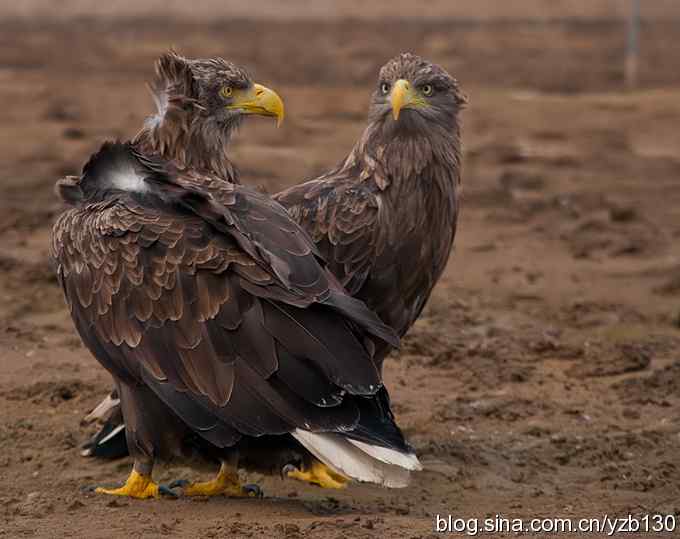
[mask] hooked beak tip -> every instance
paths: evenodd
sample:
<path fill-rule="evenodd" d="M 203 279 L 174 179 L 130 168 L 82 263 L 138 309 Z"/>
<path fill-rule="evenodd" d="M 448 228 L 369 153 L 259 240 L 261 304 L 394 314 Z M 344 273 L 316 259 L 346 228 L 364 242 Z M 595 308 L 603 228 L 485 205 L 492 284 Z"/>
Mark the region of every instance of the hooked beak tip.
<path fill-rule="evenodd" d="M 283 101 L 276 92 L 266 87 L 259 84 L 254 84 L 254 99 L 245 105 L 249 113 L 275 117 L 277 121 L 277 127 L 280 127 L 284 118 L 284 105 Z"/>

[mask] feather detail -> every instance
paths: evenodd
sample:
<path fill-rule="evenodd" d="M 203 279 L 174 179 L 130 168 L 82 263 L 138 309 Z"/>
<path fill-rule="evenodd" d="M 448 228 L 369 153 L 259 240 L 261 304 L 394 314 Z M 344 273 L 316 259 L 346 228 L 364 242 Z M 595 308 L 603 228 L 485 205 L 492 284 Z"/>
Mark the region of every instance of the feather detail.
<path fill-rule="evenodd" d="M 116 408 L 120 405 L 120 401 L 115 392 L 110 394 L 104 399 L 88 414 L 82 419 L 88 423 L 98 420 L 102 420 L 110 413 L 112 409 Z"/>
<path fill-rule="evenodd" d="M 409 468 L 384 462 L 370 454 L 351 442 L 340 434 L 326 433 L 315 433 L 301 429 L 297 429 L 291 433 L 306 449 L 322 462 L 335 471 L 357 481 L 375 483 L 390 488 L 402 488 L 408 486 L 410 477 Z"/>
<path fill-rule="evenodd" d="M 348 438 L 349 442 L 371 456 L 385 463 L 397 466 L 413 471 L 421 471 L 423 468 L 416 455 L 412 453 L 406 453 L 389 448 L 369 444 L 361 441 Z"/>

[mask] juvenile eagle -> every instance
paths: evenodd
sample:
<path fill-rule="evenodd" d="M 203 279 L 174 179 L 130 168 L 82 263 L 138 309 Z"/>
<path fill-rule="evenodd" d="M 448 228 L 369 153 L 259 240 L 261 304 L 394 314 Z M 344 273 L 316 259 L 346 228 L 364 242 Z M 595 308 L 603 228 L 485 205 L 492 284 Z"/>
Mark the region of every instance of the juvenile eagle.
<path fill-rule="evenodd" d="M 346 294 L 305 232 L 292 220 L 283 207 L 265 195 L 223 180 L 230 167 L 222 144 L 244 111 L 275 115 L 280 105 L 269 90 L 253 85 L 245 72 L 222 60 L 196 62 L 188 69 L 175 62 L 172 67 L 186 77 L 184 99 L 159 103 L 159 107 L 175 107 L 178 121 L 152 124 L 130 143 L 107 143 L 86 165 L 81 176 L 58 181 L 58 193 L 73 207 L 62 214 L 54 225 L 51 247 L 58 274 L 74 323 L 84 343 L 115 379 L 123 413 L 128 448 L 136 463 L 124 486 L 98 492 L 143 498 L 165 491 L 150 478 L 154 461 L 180 452 L 189 438 L 223 463 L 214 481 L 185 485 L 184 494 L 247 494 L 235 474 L 236 465 L 284 455 L 294 461 L 321 462 L 319 473 L 339 482 L 347 478 L 399 487 L 407 483 L 409 472 L 421 466 L 395 423 L 373 354 L 377 346 L 397 346 L 398 338 L 364 303 Z"/>
<path fill-rule="evenodd" d="M 402 337 L 419 317 L 445 267 L 452 249 L 457 223 L 461 178 L 461 141 L 459 113 L 467 101 L 458 84 L 444 69 L 410 53 L 403 53 L 390 60 L 380 70 L 378 81 L 372 96 L 367 126 L 352 150 L 339 166 L 322 176 L 287 189 L 274 197 L 310 235 L 329 264 L 329 268 L 353 296 L 362 300 Z M 389 351 L 389 346 L 380 346 L 375 358 L 381 363 Z"/>

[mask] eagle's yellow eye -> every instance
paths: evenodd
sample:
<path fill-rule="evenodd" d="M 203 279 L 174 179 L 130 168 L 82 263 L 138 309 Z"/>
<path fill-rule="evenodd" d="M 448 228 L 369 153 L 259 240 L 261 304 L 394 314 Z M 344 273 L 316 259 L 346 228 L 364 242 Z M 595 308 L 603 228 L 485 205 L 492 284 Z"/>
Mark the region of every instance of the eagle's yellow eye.
<path fill-rule="evenodd" d="M 233 88 L 230 86 L 225 86 L 227 87 L 223 87 L 221 91 L 221 95 L 226 98 L 228 98 L 232 96 L 233 92 Z"/>
<path fill-rule="evenodd" d="M 390 84 L 388 83 L 383 82 L 380 89 L 382 94 L 385 95 L 386 95 L 389 93 L 390 89 Z"/>
<path fill-rule="evenodd" d="M 432 85 L 428 84 L 427 84 L 422 87 L 422 91 L 423 95 L 430 97 L 433 93 L 433 89 Z"/>

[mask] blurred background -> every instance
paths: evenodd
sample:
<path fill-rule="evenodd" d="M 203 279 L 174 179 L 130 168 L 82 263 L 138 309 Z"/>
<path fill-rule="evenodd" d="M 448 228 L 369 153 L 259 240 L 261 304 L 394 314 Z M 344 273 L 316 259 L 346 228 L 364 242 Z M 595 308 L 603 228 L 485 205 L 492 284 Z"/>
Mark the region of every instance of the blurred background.
<path fill-rule="evenodd" d="M 24 0 L 0 3 L 0 446 L 0 537 L 110 536 L 339 536 L 428 537 L 434 514 L 589 517 L 652 513 L 680 514 L 680 356 L 680 39 L 680 3 L 675 0 L 640 1 L 637 23 L 633 0 L 395 1 L 148 1 Z M 335 494 L 275 479 L 249 478 L 263 483 L 268 497 L 260 502 L 242 501 L 118 503 L 79 493 L 82 485 L 122 479 L 129 462 L 97 463 L 79 457 L 79 446 L 94 429 L 79 422 L 109 387 L 109 377 L 87 353 L 74 331 L 47 258 L 50 224 L 62 208 L 51 190 L 57 177 L 75 173 L 105 138 L 133 136 L 154 106 L 145 85 L 152 77 L 154 59 L 169 46 L 190 57 L 222 56 L 247 67 L 258 81 L 276 89 L 286 102 L 287 118 L 280 130 L 263 118 L 246 122 L 231 151 L 245 181 L 273 192 L 329 169 L 345 155 L 361 133 L 379 67 L 397 53 L 410 50 L 444 66 L 458 79 L 471 101 L 464 115 L 464 198 L 455 253 L 423 316 L 385 367 L 397 414 L 427 467 L 405 495 L 361 486 Z M 188 468 L 161 467 L 160 480 L 197 475 Z"/>

